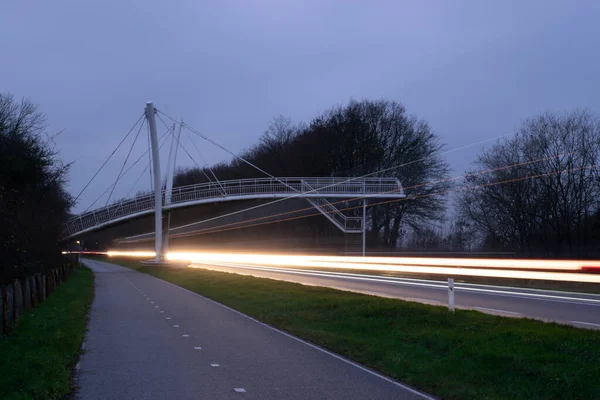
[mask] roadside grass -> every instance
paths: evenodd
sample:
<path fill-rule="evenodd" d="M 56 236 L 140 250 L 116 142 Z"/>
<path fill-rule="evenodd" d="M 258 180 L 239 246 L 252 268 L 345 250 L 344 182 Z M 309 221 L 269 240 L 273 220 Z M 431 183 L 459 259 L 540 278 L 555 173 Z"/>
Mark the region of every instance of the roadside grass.
<path fill-rule="evenodd" d="M 92 271 L 84 267 L 80 267 L 46 299 L 46 300 L 33 310 L 22 315 L 19 324 L 9 336 L 0 340 L 0 398 L 6 400 L 29 399 L 61 399 L 68 395 L 72 388 L 72 370 L 78 356 L 86 325 L 87 314 L 93 295 L 93 287 L 94 277 Z"/>
<path fill-rule="evenodd" d="M 457 310 L 455 314 L 449 313 L 446 308 L 267 279 L 199 269 L 172 269 L 140 266 L 137 261 L 109 259 L 107 261 L 127 266 L 191 290 L 252 316 L 266 323 L 326 348 L 419 389 L 445 399 L 600 399 L 600 332 L 532 320 L 500 317 L 472 311 Z"/>

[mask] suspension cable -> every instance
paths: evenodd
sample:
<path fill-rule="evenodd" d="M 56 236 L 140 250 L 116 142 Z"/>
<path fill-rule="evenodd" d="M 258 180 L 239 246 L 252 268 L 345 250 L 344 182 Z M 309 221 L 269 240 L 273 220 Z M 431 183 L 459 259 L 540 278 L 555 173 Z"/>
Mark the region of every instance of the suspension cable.
<path fill-rule="evenodd" d="M 149 151 L 149 149 L 147 149 L 143 154 L 139 156 L 137 160 L 124 172 L 122 176 L 124 176 L 132 170 L 139 162 Z M 111 189 L 112 185 L 111 185 L 91 204 L 86 209 L 82 214 L 84 214 L 88 212 L 93 206 L 95 204 Z M 161 140 L 165 137 L 166 133 L 163 133 L 163 134 L 159 140 Z"/>
<path fill-rule="evenodd" d="M 142 172 L 138 177 L 130 189 L 125 197 L 128 198 L 131 193 L 140 180 L 148 169 L 150 167 L 150 163 L 148 163 Z M 159 146 L 159 150 L 161 150 L 163 146 L 167 141 L 162 139 L 166 138 L 165 137 L 166 133 L 158 140 L 163 140 L 161 144 Z"/>
<path fill-rule="evenodd" d="M 111 191 L 106 201 L 105 206 L 107 206 L 121 176 L 134 147 L 137 141 L 144 124 L 142 123 L 139 128 L 133 142 L 125 159 L 125 160 L 122 165 L 118 175 L 113 186 L 112 187 Z"/>
<path fill-rule="evenodd" d="M 212 181 L 210 178 L 194 159 L 184 146 L 181 143 L 177 137 L 176 137 L 173 132 L 173 138 L 175 138 L 178 144 L 188 156 L 192 161 L 210 182 L 212 183 Z M 158 119 L 159 119 L 164 126 L 167 126 L 163 119 L 161 118 L 159 114 L 157 114 Z M 222 187 L 221 185 L 222 194 L 226 195 L 226 193 Z"/>
<path fill-rule="evenodd" d="M 149 164 L 147 165 L 131 187 L 125 197 L 128 200 L 129 196 L 140 180 L 151 165 L 151 163 L 147 163 Z M 165 132 L 159 139 L 159 143 L 162 139 L 162 143 L 159 144 L 159 151 L 161 150 L 163 146 L 163 145 L 168 141 L 164 140 L 168 132 Z M 119 204 L 119 206 L 115 209 L 114 213 L 116 213 L 120 208 L 123 204 L 123 202 Z"/>
<path fill-rule="evenodd" d="M 200 132 L 191 127 L 186 123 L 182 121 L 182 126 L 214 145 L 223 150 L 232 156 L 238 159 L 262 173 L 277 181 L 292 190 L 298 193 L 298 190 L 289 185 L 278 178 L 262 169 L 244 158 L 234 153 L 212 139 L 204 135 Z M 164 115 L 171 120 L 175 121 L 172 117 L 160 111 L 157 112 Z"/>
<path fill-rule="evenodd" d="M 221 183 L 212 169 L 203 156 L 199 149 L 196 145 L 191 136 L 189 136 L 189 132 L 187 132 L 189 141 L 190 141 L 202 160 L 205 166 L 208 168 L 215 180 L 221 188 L 222 189 L 224 193 L 226 193 Z"/>
<path fill-rule="evenodd" d="M 81 195 L 88 187 L 112 157 L 135 128 L 140 121 L 145 116 L 142 114 L 128 132 L 125 136 L 100 167 L 88 182 L 75 198 L 74 203 L 78 200 Z"/>
<path fill-rule="evenodd" d="M 150 174 L 150 186 L 152 192 L 154 189 L 153 185 L 152 166 L 152 161 L 151 142 L 149 127 L 149 125 L 147 122 L 146 127 L 148 142 L 148 154 L 149 158 Z"/>

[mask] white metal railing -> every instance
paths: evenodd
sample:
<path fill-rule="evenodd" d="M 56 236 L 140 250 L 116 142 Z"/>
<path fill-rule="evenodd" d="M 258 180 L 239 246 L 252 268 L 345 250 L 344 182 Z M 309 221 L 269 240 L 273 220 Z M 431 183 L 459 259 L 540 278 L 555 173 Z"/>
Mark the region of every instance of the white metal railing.
<path fill-rule="evenodd" d="M 348 217 L 324 197 L 318 197 L 320 198 L 306 199 L 335 225 L 346 233 L 356 233 L 362 231 L 362 218 L 358 217 Z M 307 182 L 302 183 L 311 191 L 315 189 Z"/>
<path fill-rule="evenodd" d="M 245 196 L 251 198 L 269 195 L 273 197 L 280 197 L 297 194 L 299 197 L 316 199 L 324 196 L 331 197 L 345 197 L 354 195 L 373 197 L 404 197 L 402 186 L 397 178 L 359 178 L 333 177 L 299 177 L 295 178 L 267 178 L 245 179 L 197 184 L 173 188 L 171 195 L 171 203 L 164 207 L 169 208 L 180 204 L 200 202 L 213 199 L 217 201 L 224 198 L 238 197 L 243 200 Z M 153 210 L 154 206 L 154 193 L 148 193 L 138 197 L 117 202 L 110 205 L 75 216 L 68 220 L 65 225 L 65 236 L 68 237 L 101 225 Z M 163 201 L 166 195 L 163 189 Z"/>
<path fill-rule="evenodd" d="M 330 202 L 325 198 L 315 198 L 313 199 L 308 199 L 310 203 L 342 230 L 343 232 L 350 233 L 357 233 L 362 232 L 362 217 L 349 217 L 344 214 Z"/>

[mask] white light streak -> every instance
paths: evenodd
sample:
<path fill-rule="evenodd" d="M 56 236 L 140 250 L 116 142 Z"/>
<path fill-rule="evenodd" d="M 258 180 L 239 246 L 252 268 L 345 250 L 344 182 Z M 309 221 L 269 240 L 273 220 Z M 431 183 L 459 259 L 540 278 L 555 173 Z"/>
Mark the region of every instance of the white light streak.
<path fill-rule="evenodd" d="M 301 268 L 318 268 L 388 272 L 397 272 L 451 276 L 467 276 L 576 282 L 600 283 L 600 275 L 582 273 L 582 271 L 592 271 L 600 267 L 600 261 L 558 260 L 495 259 L 411 257 L 365 257 L 306 255 L 286 255 L 198 252 L 189 251 L 187 252 L 169 252 L 166 256 L 167 260 L 192 263 L 239 263 L 264 266 L 271 266 Z M 149 251 L 108 251 L 109 257 L 154 257 L 156 253 Z"/>

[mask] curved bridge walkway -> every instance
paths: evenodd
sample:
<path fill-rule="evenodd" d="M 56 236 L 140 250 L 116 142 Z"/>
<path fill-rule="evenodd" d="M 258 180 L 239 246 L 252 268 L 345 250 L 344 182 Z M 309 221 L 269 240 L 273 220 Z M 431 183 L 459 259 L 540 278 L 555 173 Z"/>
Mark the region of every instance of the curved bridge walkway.
<path fill-rule="evenodd" d="M 291 197 L 305 198 L 344 232 L 358 232 L 362 230 L 362 218 L 347 217 L 330 203 L 327 198 L 405 198 L 401 183 L 395 178 L 353 178 L 339 177 L 333 178 L 309 177 L 301 178 L 264 178 L 233 180 L 198 184 L 174 188 L 171 193 L 163 190 L 163 210 L 227 201 L 258 199 L 271 199 Z M 154 194 L 150 193 L 133 199 L 128 199 L 72 217 L 65 225 L 65 239 L 106 227 L 119 222 L 154 213 Z"/>

